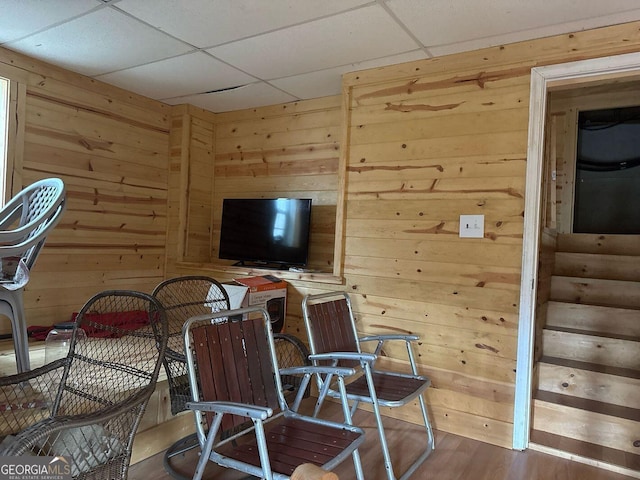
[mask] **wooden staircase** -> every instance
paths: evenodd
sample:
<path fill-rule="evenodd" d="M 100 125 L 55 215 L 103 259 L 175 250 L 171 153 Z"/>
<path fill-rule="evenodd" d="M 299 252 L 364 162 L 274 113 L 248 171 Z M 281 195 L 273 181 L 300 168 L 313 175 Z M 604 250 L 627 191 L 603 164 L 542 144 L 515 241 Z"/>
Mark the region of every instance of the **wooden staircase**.
<path fill-rule="evenodd" d="M 531 441 L 537 444 L 638 472 L 640 477 L 640 236 L 579 235 L 558 235 L 546 322 L 542 335 L 542 356 L 537 366 L 538 388 L 534 395 Z"/>

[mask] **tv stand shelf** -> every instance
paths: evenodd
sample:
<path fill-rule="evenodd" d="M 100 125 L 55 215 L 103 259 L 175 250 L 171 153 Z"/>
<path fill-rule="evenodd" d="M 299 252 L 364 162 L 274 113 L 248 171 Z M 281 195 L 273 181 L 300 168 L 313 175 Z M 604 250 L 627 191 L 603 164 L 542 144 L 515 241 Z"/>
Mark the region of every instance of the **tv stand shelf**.
<path fill-rule="evenodd" d="M 329 272 L 296 272 L 288 270 L 279 270 L 264 268 L 253 266 L 238 266 L 209 263 L 187 262 L 177 262 L 176 267 L 193 270 L 194 269 L 206 271 L 219 272 L 234 275 L 239 275 L 258 276 L 271 274 L 288 281 L 294 280 L 314 282 L 340 285 L 344 283 L 343 277 L 336 276 Z"/>

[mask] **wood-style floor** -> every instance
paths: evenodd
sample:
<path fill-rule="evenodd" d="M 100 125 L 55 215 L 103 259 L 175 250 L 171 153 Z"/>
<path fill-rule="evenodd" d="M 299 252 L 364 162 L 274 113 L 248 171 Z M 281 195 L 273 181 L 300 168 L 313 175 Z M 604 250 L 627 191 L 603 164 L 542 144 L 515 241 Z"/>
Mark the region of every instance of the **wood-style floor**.
<path fill-rule="evenodd" d="M 441 480 L 622 480 L 629 480 L 630 477 L 585 464 L 531 450 L 522 452 L 510 450 L 443 432 L 436 432 L 436 449 L 411 478 L 417 480 L 431 478 Z M 424 430 L 415 425 L 395 419 L 385 419 L 385 426 L 394 464 L 399 466 L 395 475 L 400 476 L 425 442 Z M 366 480 L 387 480 L 379 445 L 373 414 L 359 410 L 354 417 L 354 422 L 365 429 L 367 438 L 360 452 Z M 163 452 L 130 467 L 129 480 L 168 480 L 172 479 L 163 468 Z M 195 449 L 172 460 L 172 465 L 186 477 L 190 478 L 198 458 Z M 243 478 L 240 474 L 223 469 L 209 462 L 203 480 L 229 480 Z M 341 480 L 355 479 L 353 464 L 349 458 L 334 470 Z M 338 419 L 340 413 L 337 408 L 328 413 Z"/>

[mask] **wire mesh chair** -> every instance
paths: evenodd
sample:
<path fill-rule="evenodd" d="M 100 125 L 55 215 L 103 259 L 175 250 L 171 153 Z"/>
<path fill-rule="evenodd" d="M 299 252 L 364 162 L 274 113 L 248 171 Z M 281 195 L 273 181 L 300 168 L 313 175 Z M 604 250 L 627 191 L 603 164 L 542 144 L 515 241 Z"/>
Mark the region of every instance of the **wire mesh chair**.
<path fill-rule="evenodd" d="M 352 404 L 352 414 L 360 402 L 371 403 L 375 417 L 388 479 L 393 480 L 397 478 L 392 464 L 381 416 L 380 407 L 401 407 L 418 399 L 426 434 L 425 448 L 400 478 L 407 479 L 426 459 L 435 447 L 434 436 L 428 416 L 423 394 L 430 384 L 429 378 L 419 375 L 413 354 L 411 344 L 419 339 L 416 335 L 378 335 L 359 338 L 356 329 L 355 319 L 348 294 L 343 292 L 328 292 L 316 295 L 308 295 L 302 300 L 303 315 L 310 343 L 311 357 L 314 365 L 328 363 L 332 365 L 358 367 L 360 376 L 346 386 L 347 395 Z M 376 367 L 377 356 L 381 353 L 384 344 L 389 341 L 400 341 L 405 343 L 412 374 L 401 373 L 385 370 Z M 328 378 L 317 375 L 319 394 L 314 413 L 317 417 L 326 396 L 339 397 L 340 393 Z M 365 342 L 377 342 L 374 353 L 363 353 L 360 345 Z"/>
<path fill-rule="evenodd" d="M 7 316 L 11 322 L 17 368 L 18 373 L 28 371 L 30 367 L 26 319 L 24 313 L 23 290 L 29 279 L 29 274 L 50 231 L 58 223 L 65 208 L 65 189 L 62 180 L 55 178 L 48 178 L 36 182 L 25 188 L 11 199 L 0 212 L 0 259 L 2 263 L 0 274 L 0 314 Z"/>
<path fill-rule="evenodd" d="M 70 474 L 77 479 L 127 479 L 134 436 L 156 384 L 167 342 L 166 316 L 160 304 L 150 295 L 132 291 L 105 291 L 94 296 L 87 302 L 76 317 L 74 330 L 68 355 L 29 372 L 0 378 L 0 409 L 2 434 L 11 436 L 4 440 L 0 455 L 38 455 L 64 457 L 70 466 Z M 76 333 L 78 326 L 87 331 L 88 337 L 82 340 L 77 339 Z"/>
<path fill-rule="evenodd" d="M 351 455 L 353 459 L 357 478 L 361 480 L 363 476 L 357 449 L 364 439 L 364 431 L 352 425 L 344 387 L 344 377 L 355 373 L 352 368 L 343 368 L 305 366 L 279 369 L 269 314 L 263 307 L 254 306 L 193 317 L 184 324 L 184 339 L 193 401 L 186 405 L 195 412 L 197 432 L 202 451 L 193 480 L 200 480 L 207 462 L 212 461 L 222 466 L 264 479 L 288 480 L 298 465 L 309 463 L 330 470 Z M 336 377 L 342 396 L 345 425 L 302 415 L 289 408 L 285 399 L 278 370 L 283 375 L 303 375 L 303 381 L 298 391 L 296 402 L 302 397 L 312 374 L 321 372 Z M 235 432 L 230 435 L 220 435 L 221 432 Z"/>
<path fill-rule="evenodd" d="M 157 285 L 152 294 L 163 306 L 167 316 L 169 336 L 167 349 L 164 360 L 164 365 L 168 380 L 172 414 L 175 415 L 186 410 L 186 402 L 191 399 L 188 378 L 188 370 L 184 353 L 182 330 L 183 325 L 187 319 L 193 316 L 229 309 L 229 297 L 222 285 L 214 279 L 206 276 L 182 276 L 166 280 Z M 186 479 L 171 465 L 171 459 L 199 446 L 195 432 L 178 440 L 165 451 L 163 462 L 165 470 L 173 477 L 177 479 Z"/>

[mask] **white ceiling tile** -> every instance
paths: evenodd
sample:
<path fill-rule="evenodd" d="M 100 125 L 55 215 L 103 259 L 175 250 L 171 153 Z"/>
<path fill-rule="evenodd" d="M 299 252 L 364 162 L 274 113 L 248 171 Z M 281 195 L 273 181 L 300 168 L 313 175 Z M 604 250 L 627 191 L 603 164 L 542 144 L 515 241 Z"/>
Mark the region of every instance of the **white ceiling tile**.
<path fill-rule="evenodd" d="M 223 92 L 197 95 L 182 97 L 178 97 L 164 100 L 167 104 L 174 105 L 185 103 L 194 105 L 216 113 L 241 109 L 272 105 L 294 101 L 298 99 L 262 82 Z"/>
<path fill-rule="evenodd" d="M 256 79 L 215 59 L 203 52 L 195 52 L 145 65 L 95 77 L 101 80 L 152 98 L 165 98 L 205 92 L 255 82 Z"/>
<path fill-rule="evenodd" d="M 388 65 L 396 64 L 428 58 L 422 50 L 417 50 L 412 52 L 382 58 L 374 60 L 350 64 L 330 69 L 273 80 L 270 81 L 271 84 L 301 99 L 310 99 L 325 96 L 336 95 L 341 93 L 342 77 L 345 73 Z"/>
<path fill-rule="evenodd" d="M 637 8 L 638 4 L 627 0 L 535 0 L 494 0 L 455 2 L 450 0 L 431 0 L 427 3 L 422 0 L 388 0 L 387 5 L 425 46 L 435 46 L 489 37 L 551 25 L 564 23 L 568 21 L 611 14 Z"/>
<path fill-rule="evenodd" d="M 123 14 L 107 8 L 96 11 L 40 33 L 12 43 L 7 44 L 7 48 L 14 49 L 32 57 L 43 60 L 86 75 L 95 75 L 125 68 L 185 53 L 192 49 L 185 44 L 169 37 Z"/>
<path fill-rule="evenodd" d="M 416 44 L 398 24 L 378 5 L 367 7 L 251 38 L 235 42 L 207 50 L 215 56 L 228 62 L 249 73 L 264 79 L 270 79 L 299 74 L 398 53 L 417 48 Z"/>
<path fill-rule="evenodd" d="M 0 43 L 4 43 L 21 38 L 57 23 L 87 12 L 103 4 L 100 0 L 2 0 L 0 7 Z"/>
<path fill-rule="evenodd" d="M 191 0 L 187 1 L 165 0 L 122 0 L 115 6 L 172 35 L 183 39 L 200 48 L 209 47 L 314 19 L 323 16 L 330 15 L 369 3 L 370 0 L 219 0 Z"/>
<path fill-rule="evenodd" d="M 448 44 L 429 48 L 429 52 L 434 56 L 439 56 L 453 54 L 461 52 L 475 50 L 488 47 L 507 44 L 521 41 L 552 36 L 564 33 L 576 32 L 587 29 L 596 28 L 607 25 L 613 25 L 633 21 L 640 20 L 640 9 L 631 11 L 609 15 L 602 17 L 598 17 L 551 25 L 536 28 L 522 31 L 518 31 L 466 41 Z"/>

